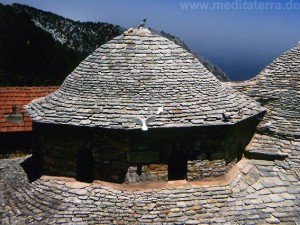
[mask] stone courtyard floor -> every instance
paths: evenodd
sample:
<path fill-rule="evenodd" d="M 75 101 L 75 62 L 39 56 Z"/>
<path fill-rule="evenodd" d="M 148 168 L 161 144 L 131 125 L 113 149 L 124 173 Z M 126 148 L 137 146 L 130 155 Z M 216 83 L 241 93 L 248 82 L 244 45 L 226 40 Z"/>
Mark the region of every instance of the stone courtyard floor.
<path fill-rule="evenodd" d="M 26 157 L 0 160 L 0 224 L 142 224 L 300 224 L 300 178 L 299 170 L 294 170 L 284 161 L 275 161 L 253 160 L 244 159 L 238 163 L 234 172 L 229 180 L 217 184 L 209 183 L 192 183 L 180 182 L 176 184 L 166 183 L 162 186 L 138 188 L 134 190 L 122 185 L 106 185 L 102 182 L 95 182 L 90 184 L 78 182 L 73 179 L 67 179 L 44 176 L 37 180 L 30 183 L 20 164 Z"/>

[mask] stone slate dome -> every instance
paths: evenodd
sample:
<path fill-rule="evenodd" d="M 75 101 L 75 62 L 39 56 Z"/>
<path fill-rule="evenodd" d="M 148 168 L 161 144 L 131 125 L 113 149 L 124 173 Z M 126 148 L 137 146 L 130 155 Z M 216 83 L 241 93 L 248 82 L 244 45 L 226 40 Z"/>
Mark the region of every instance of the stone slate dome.
<path fill-rule="evenodd" d="M 260 73 L 254 80 L 255 84 L 250 90 L 252 96 L 261 96 L 261 100 L 265 100 L 265 104 L 270 110 L 265 119 L 273 122 L 272 130 L 280 134 L 289 135 L 299 138 L 300 136 L 300 85 L 300 41 L 298 44 L 291 49 L 285 52 L 277 58 Z"/>
<path fill-rule="evenodd" d="M 149 128 L 181 127 L 232 124 L 260 113 L 265 110 L 258 103 L 249 100 L 242 94 L 234 90 L 226 84 L 222 83 L 199 62 L 193 55 L 167 39 L 157 35 L 147 29 L 143 28 L 126 33 L 113 39 L 96 50 L 81 63 L 65 80 L 59 89 L 46 97 L 33 101 L 25 107 L 34 122 L 108 128 L 125 129 L 140 129 L 141 125 L 132 122 L 132 118 L 139 117 L 147 117 L 156 114 L 158 107 L 164 106 L 164 112 L 149 124 Z M 243 108 L 243 115 L 233 117 L 233 119 L 225 123 L 222 120 L 222 112 L 237 114 L 239 108 Z"/>
<path fill-rule="evenodd" d="M 281 136 L 288 135 L 295 138 L 300 138 L 300 94 L 299 90 L 300 86 L 300 41 L 295 46 L 278 57 L 266 67 L 254 78 L 246 82 L 234 84 L 232 86 L 249 96 L 255 98 L 262 103 L 265 107 L 269 109 L 264 119 L 267 122 L 271 121 L 272 125 L 269 130 Z"/>

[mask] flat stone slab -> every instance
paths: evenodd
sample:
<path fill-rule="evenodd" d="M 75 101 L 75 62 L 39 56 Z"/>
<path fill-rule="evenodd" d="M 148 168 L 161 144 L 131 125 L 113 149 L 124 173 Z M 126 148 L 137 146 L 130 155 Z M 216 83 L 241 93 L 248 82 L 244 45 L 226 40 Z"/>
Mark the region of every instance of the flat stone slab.
<path fill-rule="evenodd" d="M 82 183 L 69 178 L 51 177 L 43 177 L 30 183 L 20 164 L 25 158 L 19 158 L 10 160 L 0 160 L 0 167 L 5 169 L 0 170 L 0 223 L 5 224 L 61 224 L 65 223 L 72 224 L 213 224 L 251 224 L 282 223 L 286 222 L 293 223 L 299 222 L 300 214 L 300 182 L 290 170 L 273 172 L 272 176 L 268 177 L 262 176 L 260 169 L 272 171 L 278 166 L 274 163 L 269 163 L 257 160 L 247 160 L 242 167 L 248 173 L 237 171 L 233 177 L 226 182 L 214 184 L 200 184 L 187 185 L 188 181 L 171 182 L 167 185 L 162 187 L 148 186 L 151 188 L 135 189 L 122 189 L 115 185 L 108 185 L 104 182 Z M 295 179 L 282 180 L 278 174 L 286 171 L 289 175 Z M 274 182 L 275 186 L 270 184 Z"/>

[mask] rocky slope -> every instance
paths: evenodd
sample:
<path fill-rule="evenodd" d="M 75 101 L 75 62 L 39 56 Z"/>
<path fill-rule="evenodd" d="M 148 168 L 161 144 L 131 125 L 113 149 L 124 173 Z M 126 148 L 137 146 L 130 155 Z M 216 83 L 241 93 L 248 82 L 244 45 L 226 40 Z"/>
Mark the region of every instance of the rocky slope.
<path fill-rule="evenodd" d="M 126 30 L 122 27 L 106 23 L 96 22 L 98 23 L 88 22 L 80 22 L 71 20 L 58 15 L 33 8 L 28 6 L 17 4 L 13 4 L 12 6 L 17 13 L 24 12 L 29 15 L 29 16 L 36 26 L 51 34 L 54 39 L 62 44 L 67 46 L 70 48 L 86 55 L 86 56 L 90 54 L 97 48 L 111 39 L 119 35 Z M 177 37 L 163 31 L 159 31 L 158 34 L 165 37 L 179 45 L 195 55 L 203 65 L 221 81 L 228 81 L 229 79 L 225 73 L 221 69 L 214 65 L 197 53 L 192 51 L 182 40 Z"/>
<path fill-rule="evenodd" d="M 98 22 L 97 23 L 89 22 L 84 22 L 74 21 L 70 19 L 48 12 L 43 11 L 35 8 L 23 5 L 17 4 L 13 4 L 12 7 L 19 13 L 24 12 L 29 15 L 29 16 L 36 26 L 51 34 L 54 39 L 62 44 L 66 45 L 70 48 L 83 53 L 88 54 L 92 53 L 96 48 L 124 32 L 125 29 L 111 24 Z"/>

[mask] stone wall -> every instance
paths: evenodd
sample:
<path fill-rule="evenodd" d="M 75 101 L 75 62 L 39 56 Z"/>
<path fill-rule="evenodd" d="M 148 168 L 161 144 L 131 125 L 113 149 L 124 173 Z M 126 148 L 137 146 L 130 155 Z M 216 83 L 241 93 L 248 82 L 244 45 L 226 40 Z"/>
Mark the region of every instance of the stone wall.
<path fill-rule="evenodd" d="M 121 132 L 105 132 L 101 130 L 96 133 L 91 134 L 92 140 L 90 140 L 90 143 L 95 163 L 94 164 L 95 178 L 102 180 L 116 182 L 124 182 L 125 175 L 128 169 L 127 155 L 129 152 L 129 139 L 126 135 Z"/>
<path fill-rule="evenodd" d="M 145 165 L 139 166 L 141 165 L 135 166 L 130 166 L 128 169 L 128 173 L 127 171 L 125 182 L 128 183 L 134 183 L 148 181 L 164 181 L 168 180 L 168 165 L 166 164 L 147 164 L 149 165 Z"/>
<path fill-rule="evenodd" d="M 160 181 L 186 179 L 191 181 L 201 179 L 205 177 L 213 177 L 223 175 L 242 157 L 244 149 L 251 139 L 258 123 L 258 119 L 254 117 L 234 125 L 228 125 L 205 127 L 170 128 L 150 129 L 146 132 L 139 130 L 112 130 L 96 128 L 42 124 L 34 124 L 35 141 L 34 154 L 40 158 L 44 174 L 60 176 L 71 176 L 83 181 L 91 181 L 95 179 L 121 183 L 125 182 L 130 183 L 149 181 Z"/>
<path fill-rule="evenodd" d="M 59 176 L 65 176 L 77 178 L 78 180 L 87 181 L 97 179 L 112 182 L 124 182 L 128 167 L 127 156 L 129 144 L 128 143 L 128 138 L 117 131 L 113 130 L 89 129 L 82 127 L 56 125 L 38 124 L 34 123 L 35 140 L 34 155 L 37 155 L 41 162 L 42 166 L 43 174 Z M 86 177 L 78 177 L 78 173 L 82 174 L 86 174 Z M 89 171 L 91 167 L 93 171 Z M 90 175 L 85 173 L 93 173 Z"/>
<path fill-rule="evenodd" d="M 188 161 L 187 168 L 187 180 L 190 181 L 198 181 L 204 178 L 209 177 L 217 177 L 225 174 L 236 162 L 236 161 L 231 162 L 227 164 L 226 164 L 225 160 L 215 160 L 211 161 L 207 160 L 191 160 L 193 161 Z"/>

